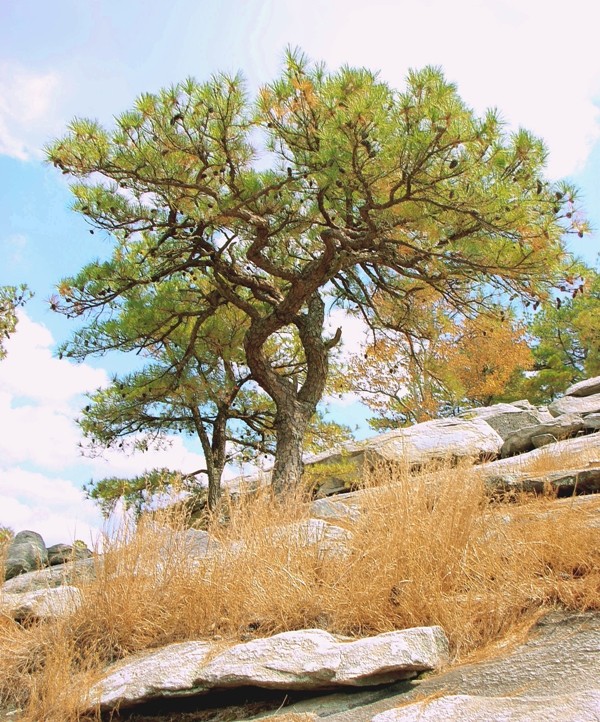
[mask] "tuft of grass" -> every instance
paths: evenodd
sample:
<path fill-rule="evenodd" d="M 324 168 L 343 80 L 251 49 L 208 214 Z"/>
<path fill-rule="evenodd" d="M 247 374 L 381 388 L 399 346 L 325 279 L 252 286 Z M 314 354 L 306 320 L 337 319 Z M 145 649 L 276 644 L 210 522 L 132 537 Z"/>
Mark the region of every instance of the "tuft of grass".
<path fill-rule="evenodd" d="M 497 645 L 538 614 L 557 605 L 576 610 L 600 608 L 600 531 L 596 504 L 560 504 L 546 498 L 525 498 L 513 504 L 491 503 L 483 482 L 472 466 L 434 466 L 412 474 L 405 468 L 382 467 L 373 471 L 362 494 L 362 513 L 357 521 L 343 524 L 352 536 L 346 543 L 324 547 L 312 542 L 305 529 L 310 507 L 300 495 L 277 501 L 266 488 L 233 504 L 228 498 L 206 524 L 214 543 L 205 557 L 191 556 L 186 535 L 189 520 L 181 505 L 143 518 L 137 526 L 125 525 L 104 543 L 102 556 L 97 557 L 96 579 L 79 583 L 84 602 L 77 612 L 65 619 L 21 626 L 0 617 L 0 701 L 23 708 L 22 721 L 64 722 L 82 719 L 86 691 L 108 663 L 139 651 L 171 642 L 197 638 L 212 639 L 219 645 L 293 629 L 320 627 L 335 633 L 360 636 L 419 625 L 440 624 L 448 634 L 454 659 L 459 661 Z"/>
<path fill-rule="evenodd" d="M 541 474 L 568 469 L 584 468 L 588 466 L 596 466 L 600 465 L 600 453 L 598 449 L 590 448 L 586 448 L 575 450 L 568 448 L 557 448 L 552 445 L 542 447 L 531 457 L 524 461 L 519 460 L 518 469 L 523 472 Z"/>

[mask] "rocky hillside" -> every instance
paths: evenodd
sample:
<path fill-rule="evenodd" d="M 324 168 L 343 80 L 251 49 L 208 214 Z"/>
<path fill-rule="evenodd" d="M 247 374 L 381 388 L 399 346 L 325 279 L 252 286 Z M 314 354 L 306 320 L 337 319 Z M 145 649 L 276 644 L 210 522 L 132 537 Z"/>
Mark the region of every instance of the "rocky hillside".
<path fill-rule="evenodd" d="M 600 720 L 600 496 L 600 377 L 576 384 L 547 408 L 537 408 L 525 401 L 474 409 L 456 418 L 428 421 L 306 459 L 307 474 L 317 497 L 290 516 L 262 523 L 259 511 L 251 508 L 247 531 L 184 529 L 151 522 L 138 555 L 127 557 L 135 543 L 129 538 L 100 558 L 79 546 L 47 549 L 38 534 L 20 531 L 8 547 L 0 604 L 9 651 L 21 637 L 31 642 L 35 634 L 66 637 L 108 648 L 82 673 L 82 651 L 68 662 L 73 678 L 86 677 L 68 719 L 93 719 L 119 710 L 135 719 L 236 719 L 286 704 L 285 713 L 355 722 L 404 722 L 410 720 Z M 14 672 L 9 652 L 0 657 L 0 672 L 18 681 L 0 686 L 1 719 L 33 720 L 43 706 L 31 690 L 15 693 L 35 672 Z M 238 479 L 233 492 L 269 483 L 264 477 Z M 483 661 L 452 668 L 484 645 L 488 649 Z M 43 719 L 65 721 L 67 712 L 54 701 L 55 711 Z M 145 636 L 138 632 L 159 616 L 160 624 Z M 496 646 L 510 633 L 514 643 L 509 647 Z M 89 622 L 107 604 L 102 621 Z M 529 493 L 546 496 L 537 502 Z M 228 598 L 229 585 L 239 584 Z"/>

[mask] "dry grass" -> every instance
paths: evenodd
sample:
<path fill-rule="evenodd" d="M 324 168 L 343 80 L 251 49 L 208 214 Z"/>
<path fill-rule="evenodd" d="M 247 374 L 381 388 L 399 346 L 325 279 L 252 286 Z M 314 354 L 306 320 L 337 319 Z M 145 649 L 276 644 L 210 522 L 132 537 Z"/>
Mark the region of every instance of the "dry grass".
<path fill-rule="evenodd" d="M 533 458 L 529 457 L 524 459 L 519 466 L 519 470 L 523 472 L 541 474 L 568 469 L 579 468 L 600 465 L 600 451 L 596 448 L 584 448 L 575 452 L 569 448 L 559 448 L 558 451 L 554 445 L 550 445 L 541 448 L 535 453 Z"/>
<path fill-rule="evenodd" d="M 470 468 L 458 466 L 412 476 L 405 471 L 378 470 L 376 481 L 387 487 L 364 491 L 364 513 L 350 528 L 353 535 L 345 553 L 321 551 L 302 534 L 280 529 L 307 518 L 308 506 L 293 498 L 280 505 L 265 492 L 216 516 L 210 530 L 220 547 L 203 559 L 192 560 L 183 538 L 186 518 L 148 519 L 135 529 L 125 528 L 106 542 L 95 580 L 81 585 L 85 604 L 68 619 L 23 627 L 0 617 L 0 700 L 23 707 L 24 721 L 69 722 L 81 719 L 81 693 L 108 662 L 143 649 L 190 638 L 210 638 L 227 642 L 289 630 L 317 626 L 339 634 L 364 635 L 419 625 L 440 624 L 448 634 L 454 658 L 460 660 L 511 634 L 541 610 L 557 605 L 578 609 L 600 608 L 600 529 L 587 523 L 595 513 L 593 505 L 555 504 L 549 499 L 527 499 L 516 505 L 490 504 L 481 480 Z"/>

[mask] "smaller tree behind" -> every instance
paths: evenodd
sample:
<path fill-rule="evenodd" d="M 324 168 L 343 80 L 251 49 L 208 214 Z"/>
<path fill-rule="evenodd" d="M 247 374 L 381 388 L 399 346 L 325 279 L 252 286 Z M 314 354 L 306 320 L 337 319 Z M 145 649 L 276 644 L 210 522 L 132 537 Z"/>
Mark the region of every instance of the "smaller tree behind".
<path fill-rule="evenodd" d="M 600 318 L 600 275 L 593 268 L 579 267 L 572 275 L 567 277 L 562 289 L 563 297 L 543 305 L 530 321 L 529 332 L 532 337 L 532 348 L 535 361 L 535 374 L 521 380 L 517 393 L 537 403 L 547 403 L 563 392 L 570 385 L 585 378 L 600 375 L 600 328 L 598 322 Z"/>
<path fill-rule="evenodd" d="M 383 338 L 369 345 L 362 355 L 355 355 L 351 362 L 355 373 L 346 376 L 347 390 L 358 393 L 364 403 L 377 414 L 369 423 L 376 429 L 386 429 L 455 414 L 466 408 L 490 404 L 503 394 L 512 377 L 520 371 L 532 368 L 533 357 L 526 340 L 526 327 L 515 320 L 509 311 L 498 310 L 497 315 L 483 313 L 473 317 L 459 317 L 437 300 L 421 306 L 423 315 L 429 319 L 422 327 L 423 338 L 410 337 L 388 330 Z"/>

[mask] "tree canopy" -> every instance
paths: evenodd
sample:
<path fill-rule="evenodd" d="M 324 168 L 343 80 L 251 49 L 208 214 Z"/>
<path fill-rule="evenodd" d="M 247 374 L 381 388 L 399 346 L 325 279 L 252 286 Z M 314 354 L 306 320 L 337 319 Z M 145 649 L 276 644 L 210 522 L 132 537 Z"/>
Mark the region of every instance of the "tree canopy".
<path fill-rule="evenodd" d="M 14 286 L 4 286 L 0 287 L 0 360 L 6 357 L 6 350 L 4 344 L 5 340 L 8 339 L 15 330 L 18 321 L 16 313 L 17 309 L 25 303 L 31 294 L 24 284 L 18 287 Z"/>
<path fill-rule="evenodd" d="M 508 134 L 495 110 L 478 117 L 436 67 L 409 72 L 404 91 L 395 91 L 369 70 L 344 67 L 334 73 L 311 63 L 299 52 L 289 52 L 281 75 L 249 99 L 242 76 L 217 75 L 204 84 L 191 79 L 155 94 L 143 94 L 109 131 L 93 120 L 75 119 L 66 135 L 48 147 L 48 160 L 73 178 L 74 208 L 114 239 L 111 259 L 91 264 L 61 284 L 59 311 L 86 317 L 91 329 L 102 316 L 118 314 L 129 296 L 143 288 L 151 296 L 169 281 L 185 284 L 185 303 L 173 323 L 211 324 L 221 306 L 233 307 L 245 317 L 242 351 L 253 381 L 271 397 L 275 407 L 276 454 L 272 485 L 280 492 L 300 481 L 302 440 L 326 386 L 331 352 L 340 339 L 340 331 L 328 337 L 324 330 L 328 310 L 335 304 L 359 313 L 369 325 L 377 324 L 377 298 L 387 297 L 397 307 L 397 318 L 405 333 L 419 337 L 419 316 L 413 300 L 425 289 L 466 317 L 517 298 L 538 302 L 560 278 L 565 233 L 585 233 L 574 188 L 565 183 L 548 183 L 543 176 L 546 151 L 542 142 L 524 129 Z M 290 377 L 272 357 L 272 341 L 286 333 L 301 356 L 301 372 Z"/>

